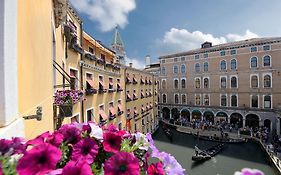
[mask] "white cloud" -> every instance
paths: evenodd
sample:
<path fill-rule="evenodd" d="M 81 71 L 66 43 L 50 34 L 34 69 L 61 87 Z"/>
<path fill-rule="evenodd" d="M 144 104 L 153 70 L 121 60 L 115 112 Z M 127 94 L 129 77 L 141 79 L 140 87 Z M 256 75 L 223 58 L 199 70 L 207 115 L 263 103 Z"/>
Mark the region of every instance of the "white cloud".
<path fill-rule="evenodd" d="M 170 31 L 166 32 L 163 38 L 157 41 L 161 53 L 159 54 L 166 54 L 172 52 L 176 52 L 185 51 L 193 49 L 200 48 L 201 44 L 206 41 L 212 42 L 213 46 L 214 45 L 220 44 L 232 41 L 237 41 L 252 38 L 258 37 L 258 35 L 254 33 L 247 29 L 244 35 L 234 34 L 227 34 L 226 36 L 216 37 L 211 34 L 206 34 L 200 31 L 197 31 L 191 32 L 185 29 L 183 29 L 171 28 Z"/>
<path fill-rule="evenodd" d="M 127 23 L 128 25 L 128 21 L 127 17 L 129 13 L 130 12 L 136 8 L 136 4 L 135 0 L 71 0 L 72 5 L 81 13 L 87 14 L 90 19 L 98 22 L 100 26 L 99 26 L 102 31 L 109 31 L 118 25 L 122 28 L 126 26 Z"/>
<path fill-rule="evenodd" d="M 137 59 L 129 58 L 127 57 L 125 58 L 126 64 L 128 67 L 130 62 L 131 63 L 133 64 L 132 67 L 139 69 L 144 69 L 145 64 Z"/>

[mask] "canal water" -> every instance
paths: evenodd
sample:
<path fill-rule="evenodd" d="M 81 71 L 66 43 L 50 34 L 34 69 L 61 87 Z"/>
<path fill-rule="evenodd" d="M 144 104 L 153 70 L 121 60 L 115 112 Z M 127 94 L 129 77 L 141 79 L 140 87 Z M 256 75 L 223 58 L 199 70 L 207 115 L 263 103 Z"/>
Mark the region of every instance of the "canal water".
<path fill-rule="evenodd" d="M 204 149 L 216 144 L 215 142 L 205 141 L 194 138 L 194 136 L 179 132 L 172 128 L 173 136 L 173 142 L 170 142 L 164 133 L 160 126 L 158 130 L 153 136 L 155 143 L 159 150 L 171 153 L 186 170 L 186 174 L 191 175 L 233 175 L 235 171 L 240 170 L 245 167 L 259 169 L 263 171 L 267 175 L 280 175 L 276 173 L 273 167 L 271 167 L 265 153 L 257 143 L 252 142 L 237 144 L 226 144 L 222 152 L 217 155 L 211 159 L 199 164 L 193 163 L 191 158 L 194 153 L 194 146 L 197 144 L 200 149 Z"/>

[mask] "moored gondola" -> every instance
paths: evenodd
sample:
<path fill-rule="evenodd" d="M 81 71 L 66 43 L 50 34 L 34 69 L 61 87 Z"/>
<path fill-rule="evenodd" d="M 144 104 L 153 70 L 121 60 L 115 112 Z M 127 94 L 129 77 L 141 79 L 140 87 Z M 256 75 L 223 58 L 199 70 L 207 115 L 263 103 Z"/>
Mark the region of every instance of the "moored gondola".
<path fill-rule="evenodd" d="M 231 138 L 223 138 L 216 136 L 205 136 L 194 134 L 193 134 L 196 139 L 204 140 L 209 141 L 215 142 L 226 143 L 243 143 L 247 142 L 247 139 L 239 138 L 235 139 Z"/>
<path fill-rule="evenodd" d="M 216 145 L 215 145 L 205 150 L 198 152 L 200 151 L 196 150 L 194 151 L 197 152 L 196 154 L 192 156 L 192 160 L 195 161 L 202 161 L 207 160 L 219 153 L 223 148 L 224 146 L 225 145 L 221 143 Z"/>

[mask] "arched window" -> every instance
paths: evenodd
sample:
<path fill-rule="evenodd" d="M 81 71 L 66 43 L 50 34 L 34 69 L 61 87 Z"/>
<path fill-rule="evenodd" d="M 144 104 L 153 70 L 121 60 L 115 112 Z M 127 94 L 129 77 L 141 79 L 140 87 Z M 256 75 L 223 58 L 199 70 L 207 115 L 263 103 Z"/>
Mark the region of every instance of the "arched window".
<path fill-rule="evenodd" d="M 257 60 L 258 62 L 257 57 L 252 57 L 251 60 L 251 68 L 256 68 L 258 64 L 257 62 Z"/>
<path fill-rule="evenodd" d="M 204 95 L 204 105 L 209 106 L 209 95 Z"/>
<path fill-rule="evenodd" d="M 232 59 L 231 62 L 231 70 L 236 70 L 237 68 L 237 66 L 236 59 Z"/>
<path fill-rule="evenodd" d="M 264 95 L 264 108 L 271 108 L 271 96 L 270 95 L 266 95 L 265 97 Z"/>
<path fill-rule="evenodd" d="M 166 89 L 166 80 L 162 80 L 162 89 Z"/>
<path fill-rule="evenodd" d="M 198 72 L 196 73 L 200 72 L 200 65 L 201 64 L 197 63 L 195 65 L 195 72 Z"/>
<path fill-rule="evenodd" d="M 167 102 L 167 99 L 166 94 L 162 94 L 162 102 L 165 103 Z"/>
<path fill-rule="evenodd" d="M 233 107 L 237 107 L 237 96 L 236 95 L 232 95 L 231 98 L 231 106 Z"/>
<path fill-rule="evenodd" d="M 182 101 L 181 99 L 182 104 L 185 104 L 186 102 L 186 95 L 184 94 L 182 94 Z"/>
<path fill-rule="evenodd" d="M 208 78 L 204 78 L 204 88 L 209 88 L 209 79 Z"/>
<path fill-rule="evenodd" d="M 173 70 L 174 74 L 177 74 L 178 72 L 178 66 L 176 65 L 174 65 Z"/>
<path fill-rule="evenodd" d="M 165 67 L 162 67 L 161 72 L 162 75 L 165 75 L 166 74 L 166 70 Z"/>
<path fill-rule="evenodd" d="M 200 95 L 196 95 L 195 100 L 195 105 L 200 105 L 200 100 L 201 102 Z"/>
<path fill-rule="evenodd" d="M 227 106 L 227 100 L 226 95 L 221 95 L 221 106 Z"/>
<path fill-rule="evenodd" d="M 221 77 L 221 88 L 226 88 L 226 77 Z"/>
<path fill-rule="evenodd" d="M 204 72 L 208 72 L 208 62 L 205 62 L 204 65 Z"/>
<path fill-rule="evenodd" d="M 195 88 L 200 88 L 200 80 L 201 79 L 197 78 L 195 80 Z"/>
<path fill-rule="evenodd" d="M 235 77 L 231 77 L 231 88 L 237 88 L 237 78 Z"/>
<path fill-rule="evenodd" d="M 255 75 L 254 74 L 251 78 L 251 87 L 254 88 L 258 88 L 258 77 Z"/>
<path fill-rule="evenodd" d="M 226 70 L 226 61 L 224 60 L 223 59 L 220 63 L 220 69 L 222 70 Z"/>
<path fill-rule="evenodd" d="M 251 101 L 251 107 L 258 107 L 258 96 L 257 95 L 253 95 Z"/>
<path fill-rule="evenodd" d="M 271 64 L 271 60 L 269 55 L 267 55 L 263 57 L 263 66 L 270 66 Z"/>
<path fill-rule="evenodd" d="M 269 88 L 267 87 L 271 87 L 271 76 L 269 75 L 265 75 L 264 78 L 264 87 Z"/>
<path fill-rule="evenodd" d="M 181 80 L 182 89 L 185 89 L 186 87 L 186 80 L 184 79 Z"/>
<path fill-rule="evenodd" d="M 179 88 L 178 85 L 179 84 L 178 79 L 175 79 L 174 82 L 174 88 L 177 89 Z"/>
<path fill-rule="evenodd" d="M 174 98 L 175 102 L 174 100 L 175 104 L 177 104 L 179 103 L 179 95 L 177 94 L 175 94 L 175 100 Z"/>
<path fill-rule="evenodd" d="M 186 73 L 186 66 L 185 65 L 181 65 L 181 73 L 184 74 Z"/>

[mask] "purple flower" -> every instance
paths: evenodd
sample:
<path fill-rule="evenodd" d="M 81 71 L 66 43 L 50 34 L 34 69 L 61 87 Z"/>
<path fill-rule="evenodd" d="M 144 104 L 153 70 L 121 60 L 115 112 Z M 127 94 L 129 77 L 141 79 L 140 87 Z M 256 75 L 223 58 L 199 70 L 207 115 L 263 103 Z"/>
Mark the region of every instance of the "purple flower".
<path fill-rule="evenodd" d="M 63 175 L 93 175 L 90 165 L 84 162 L 79 161 L 77 162 L 73 161 L 69 161 L 63 169 L 62 174 Z"/>
<path fill-rule="evenodd" d="M 103 139 L 104 137 L 103 144 L 104 150 L 108 152 L 114 152 L 114 153 L 119 151 L 121 147 L 122 138 L 118 133 L 108 132 L 103 134 Z"/>
<path fill-rule="evenodd" d="M 13 154 L 20 154 L 25 153 L 26 149 L 26 145 L 22 142 L 24 142 L 23 138 L 15 137 L 13 138 L 12 139 L 12 143 L 11 147 L 13 148 Z"/>
<path fill-rule="evenodd" d="M 118 132 L 119 131 L 117 127 L 115 125 L 111 124 L 110 124 L 107 129 L 108 131 L 113 132 Z"/>
<path fill-rule="evenodd" d="M 50 135 L 47 137 L 46 142 L 52 144 L 54 146 L 59 147 L 63 141 L 63 135 L 57 131 L 56 131 L 51 135 Z"/>
<path fill-rule="evenodd" d="M 243 170 L 242 168 L 242 172 L 235 172 L 235 174 L 233 175 L 264 175 L 264 173 L 259 170 L 255 169 L 244 168 Z"/>
<path fill-rule="evenodd" d="M 139 175 L 140 173 L 139 163 L 137 158 L 131 153 L 123 152 L 118 152 L 109 158 L 104 164 L 104 175 Z"/>
<path fill-rule="evenodd" d="M 12 143 L 12 141 L 10 140 L 5 139 L 1 139 L 0 142 L 0 155 L 4 155 L 8 153 L 10 150 L 10 146 Z"/>
<path fill-rule="evenodd" d="M 77 161 L 78 160 L 84 160 L 89 164 L 93 163 L 93 162 L 95 158 L 98 153 L 98 148 L 99 150 L 98 144 L 91 138 L 86 138 L 82 140 L 81 140 L 76 144 L 75 144 L 73 148 L 72 159 Z"/>
<path fill-rule="evenodd" d="M 77 142 L 81 140 L 81 131 L 73 125 L 69 124 L 70 125 L 64 125 L 57 131 L 63 135 L 64 142 L 72 144 L 76 144 Z"/>
<path fill-rule="evenodd" d="M 28 141 L 27 142 L 26 144 L 29 145 L 38 145 L 44 143 L 46 138 L 50 135 L 50 132 L 48 131 L 46 132 L 45 132 L 35 138 Z"/>
<path fill-rule="evenodd" d="M 182 168 L 182 167 L 177 161 L 174 157 L 167 153 L 163 152 L 162 151 L 161 155 L 164 166 L 165 171 L 167 175 L 176 175 L 174 174 L 180 175 L 184 175 L 185 169 Z"/>
<path fill-rule="evenodd" d="M 25 153 L 21 159 L 20 159 L 16 168 L 17 172 L 21 175 L 29 175 L 31 174 L 42 175 L 50 171 L 55 169 L 56 167 L 57 162 L 61 159 L 61 151 L 57 148 L 56 147 L 51 145 L 51 144 L 44 143 L 34 147 L 30 150 L 26 152 Z"/>
<path fill-rule="evenodd" d="M 12 140 L 5 139 L 1 139 L 0 142 L 0 156 L 3 155 L 9 156 L 15 154 L 20 154 L 25 152 L 26 146 L 27 145 L 23 144 L 23 140 L 22 138 L 14 137 L 16 138 L 12 138 Z"/>

